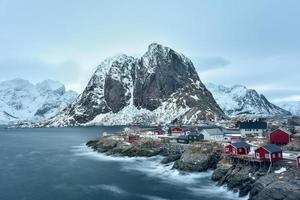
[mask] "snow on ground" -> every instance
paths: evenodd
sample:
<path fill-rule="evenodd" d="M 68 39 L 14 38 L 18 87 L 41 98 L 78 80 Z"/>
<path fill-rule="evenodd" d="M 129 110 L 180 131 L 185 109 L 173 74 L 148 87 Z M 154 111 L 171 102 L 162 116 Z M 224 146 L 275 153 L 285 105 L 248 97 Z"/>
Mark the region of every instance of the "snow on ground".
<path fill-rule="evenodd" d="M 282 167 L 278 170 L 273 171 L 278 174 L 286 171 L 286 168 L 284 167 Z"/>

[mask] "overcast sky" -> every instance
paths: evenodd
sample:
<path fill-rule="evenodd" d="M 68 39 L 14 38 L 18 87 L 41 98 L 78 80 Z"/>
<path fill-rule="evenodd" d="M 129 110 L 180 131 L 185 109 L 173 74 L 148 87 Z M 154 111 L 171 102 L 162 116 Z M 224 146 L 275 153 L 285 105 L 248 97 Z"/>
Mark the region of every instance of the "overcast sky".
<path fill-rule="evenodd" d="M 300 100 L 300 0 L 294 0 L 198 0 L 188 0 L 182 1 L 166 0 L 45 0 L 0 0 L 0 81 L 19 77 L 35 82 L 45 79 L 52 79 L 60 81 L 66 84 L 67 88 L 82 91 L 97 65 L 105 58 L 121 53 L 126 53 L 130 55 L 141 55 L 150 43 L 155 42 L 168 46 L 184 54 L 193 60 L 202 81 L 227 85 L 240 84 L 256 89 L 274 101 L 287 100 Z"/>

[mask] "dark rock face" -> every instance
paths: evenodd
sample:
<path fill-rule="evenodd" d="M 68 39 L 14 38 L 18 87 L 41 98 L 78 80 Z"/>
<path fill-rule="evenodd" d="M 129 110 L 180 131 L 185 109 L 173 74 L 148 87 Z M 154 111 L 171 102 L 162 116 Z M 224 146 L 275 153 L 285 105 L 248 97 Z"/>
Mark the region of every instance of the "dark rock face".
<path fill-rule="evenodd" d="M 143 112 L 150 111 L 146 114 L 141 116 L 131 116 L 131 123 L 137 123 L 136 119 L 146 124 L 157 123 L 156 121 L 162 121 L 161 116 L 172 107 L 176 113 L 179 110 L 185 110 L 187 115 L 183 112 L 177 115 L 176 120 L 182 123 L 195 123 L 204 120 L 227 118 L 216 102 L 211 94 L 200 80 L 196 71 L 191 61 L 184 56 L 167 47 L 157 44 L 151 44 L 145 54 L 139 59 L 124 55 L 109 59 L 101 63 L 82 94 L 78 97 L 76 101 L 64 110 L 57 116 L 47 121 L 45 124 L 59 126 L 84 124 L 93 120 L 96 116 L 113 114 L 117 114 L 125 108 L 130 106 L 130 110 L 134 109 L 138 111 L 144 108 Z M 169 123 L 176 118 L 171 120 L 166 116 L 162 123 Z M 110 118 L 108 115 L 105 122 L 109 124 Z M 123 120 L 114 124 L 124 124 Z M 120 115 L 119 118 L 127 118 Z M 153 110 L 153 116 L 150 114 Z"/>
<path fill-rule="evenodd" d="M 137 74 L 135 86 L 136 88 L 134 94 L 137 98 L 135 98 L 135 105 L 151 110 L 153 110 L 160 106 L 160 100 L 171 95 L 179 89 L 198 81 L 200 82 L 200 80 L 191 61 L 182 59 L 184 58 L 174 51 L 174 50 L 166 48 L 160 45 L 155 44 L 151 44 L 148 49 L 148 50 L 139 62 L 140 66 L 139 70 L 137 70 Z"/>
<path fill-rule="evenodd" d="M 217 144 L 213 144 L 207 143 L 208 144 L 203 144 L 196 146 L 191 146 L 190 148 L 186 149 L 184 153 L 182 155 L 179 160 L 175 161 L 173 168 L 178 169 L 183 171 L 198 172 L 206 171 L 209 169 L 215 169 L 217 165 L 217 163 L 221 160 L 222 156 L 221 155 L 222 151 L 221 147 Z"/>
<path fill-rule="evenodd" d="M 125 137 L 121 136 L 105 136 L 99 138 L 95 140 L 92 140 L 86 143 L 86 145 L 92 148 L 96 151 L 103 153 L 106 153 L 110 155 L 115 155 L 133 157 L 149 157 L 159 155 L 162 153 L 163 149 L 163 145 L 161 142 L 149 141 L 144 141 L 142 142 L 138 145 L 133 145 L 130 143 L 126 142 Z"/>
<path fill-rule="evenodd" d="M 214 172 L 212 176 L 212 180 L 217 181 L 219 185 L 227 185 L 228 189 L 238 192 L 240 196 L 245 196 L 250 193 L 249 199 L 254 200 L 271 200 L 278 199 L 282 200 L 291 199 L 299 199 L 300 185 L 300 174 L 299 170 L 292 168 L 288 168 L 287 171 L 280 173 L 273 173 L 267 174 L 267 168 L 260 168 L 259 165 L 240 164 L 234 163 L 236 164 L 219 164 L 217 168 Z M 276 168 L 280 168 L 280 163 L 278 163 Z"/>
<path fill-rule="evenodd" d="M 300 195 L 300 174 L 299 170 L 295 169 L 291 169 L 287 171 L 279 174 L 271 174 L 267 176 L 264 176 L 259 179 L 254 183 L 250 192 L 250 199 L 255 200 L 272 200 L 276 199 L 281 200 L 294 200 L 299 199 Z"/>

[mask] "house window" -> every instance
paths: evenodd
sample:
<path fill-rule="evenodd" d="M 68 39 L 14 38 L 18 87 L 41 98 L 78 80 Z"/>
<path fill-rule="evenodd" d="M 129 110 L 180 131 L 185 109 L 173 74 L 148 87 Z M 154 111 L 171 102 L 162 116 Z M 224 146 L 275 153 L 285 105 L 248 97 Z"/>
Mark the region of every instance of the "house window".
<path fill-rule="evenodd" d="M 229 148 L 225 148 L 226 151 L 229 151 Z"/>
<path fill-rule="evenodd" d="M 276 154 L 272 154 L 272 158 L 276 158 Z"/>
<path fill-rule="evenodd" d="M 270 155 L 269 154 L 265 154 L 265 158 L 270 158 Z"/>
<path fill-rule="evenodd" d="M 256 153 L 256 157 L 259 158 L 260 158 L 260 154 L 258 153 Z"/>
<path fill-rule="evenodd" d="M 242 149 L 239 149 L 239 152 L 242 152 Z"/>
<path fill-rule="evenodd" d="M 281 157 L 281 153 L 278 153 L 278 157 L 280 158 Z"/>

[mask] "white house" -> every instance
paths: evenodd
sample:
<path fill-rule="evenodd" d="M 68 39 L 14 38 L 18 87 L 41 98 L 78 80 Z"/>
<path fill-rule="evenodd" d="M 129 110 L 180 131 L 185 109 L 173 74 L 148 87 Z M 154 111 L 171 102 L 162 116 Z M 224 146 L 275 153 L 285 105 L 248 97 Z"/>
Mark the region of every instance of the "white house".
<path fill-rule="evenodd" d="M 240 125 L 241 136 L 243 137 L 252 136 L 262 136 L 265 131 L 266 133 L 267 129 L 267 122 L 261 121 L 243 121 L 245 122 L 241 122 Z"/>
<path fill-rule="evenodd" d="M 222 131 L 218 128 L 213 128 L 209 129 L 204 129 L 201 131 L 201 135 L 202 133 L 204 137 L 204 140 L 217 141 L 222 141 L 224 137 L 222 136 L 224 135 Z"/>

